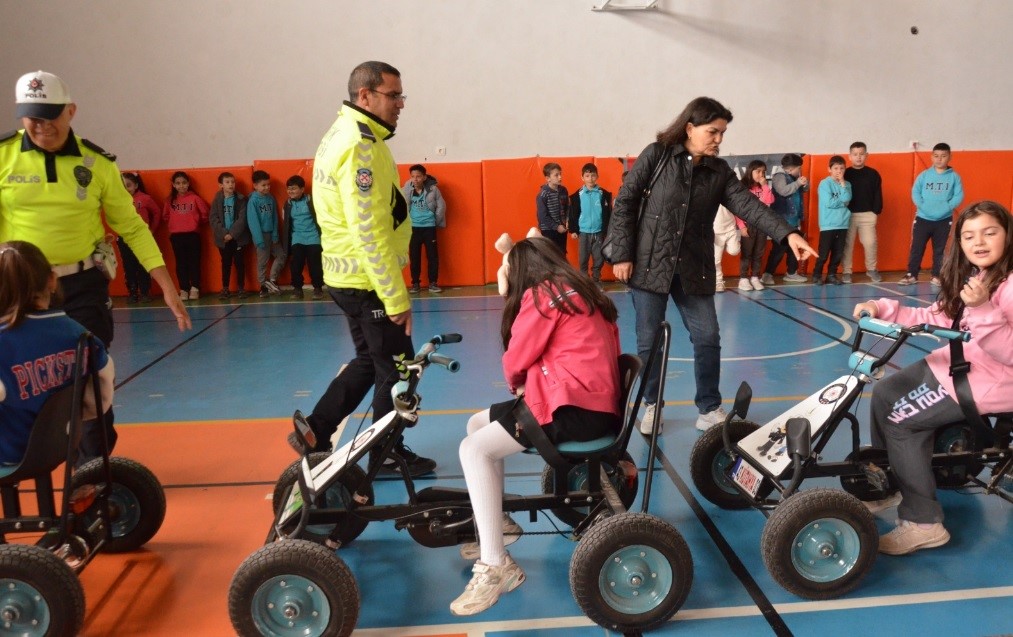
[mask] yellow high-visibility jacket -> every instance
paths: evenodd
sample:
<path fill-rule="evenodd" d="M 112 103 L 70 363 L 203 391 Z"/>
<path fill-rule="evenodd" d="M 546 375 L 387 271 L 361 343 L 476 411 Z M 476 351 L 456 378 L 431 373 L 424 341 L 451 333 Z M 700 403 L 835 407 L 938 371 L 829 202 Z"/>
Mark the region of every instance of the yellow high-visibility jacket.
<path fill-rule="evenodd" d="M 324 280 L 329 287 L 374 290 L 382 302 L 388 315 L 400 314 L 410 309 L 410 301 L 401 272 L 407 261 L 411 227 L 407 204 L 400 190 L 396 164 L 385 141 L 394 134 L 390 127 L 369 113 L 346 101 L 339 112 L 337 119 L 323 138 L 315 156 L 313 175 L 313 195 L 317 219 L 321 229 Z"/>

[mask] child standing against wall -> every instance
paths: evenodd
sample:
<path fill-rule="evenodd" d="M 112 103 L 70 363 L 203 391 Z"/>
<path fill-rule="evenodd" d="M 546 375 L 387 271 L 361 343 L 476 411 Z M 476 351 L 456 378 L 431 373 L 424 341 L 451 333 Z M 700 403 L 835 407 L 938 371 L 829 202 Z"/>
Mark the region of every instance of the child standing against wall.
<path fill-rule="evenodd" d="M 190 188 L 190 178 L 185 171 L 177 171 L 171 176 L 173 190 L 163 209 L 163 221 L 167 222 L 176 263 L 176 271 L 180 293 L 180 300 L 198 300 L 200 295 L 201 265 L 201 243 L 198 230 L 201 224 L 208 223 L 209 205 Z"/>
<path fill-rule="evenodd" d="M 926 246 L 931 239 L 933 252 L 931 276 L 931 283 L 934 288 L 940 288 L 940 275 L 946 243 L 955 210 L 961 203 L 964 195 L 961 178 L 949 165 L 951 154 L 950 145 L 938 142 L 933 148 L 932 157 L 933 166 L 922 172 L 916 179 L 912 189 L 912 198 L 917 210 L 912 230 L 912 239 L 906 275 L 897 283 L 901 285 L 911 285 L 917 282 L 917 277 Z"/>
<path fill-rule="evenodd" d="M 542 235 L 550 240 L 560 248 L 564 255 L 566 254 L 567 230 L 566 226 L 568 215 L 569 198 L 567 189 L 561 184 L 562 176 L 562 169 L 558 163 L 550 162 L 543 167 L 543 172 L 546 182 L 541 188 L 536 198 L 536 212 L 538 227 Z"/>
<path fill-rule="evenodd" d="M 284 217 L 287 221 L 288 231 L 288 240 L 291 256 L 290 271 L 293 288 L 292 298 L 303 299 L 303 272 L 304 266 L 308 267 L 313 290 L 312 299 L 318 300 L 323 298 L 322 250 L 320 229 L 310 195 L 305 192 L 305 181 L 300 175 L 294 175 L 286 181 L 288 198 L 284 206 Z"/>
<path fill-rule="evenodd" d="M 771 179 L 774 195 L 774 204 L 770 207 L 794 228 L 801 230 L 803 218 L 803 203 L 802 194 L 808 190 L 809 182 L 807 178 L 801 175 L 802 158 L 799 154 L 787 153 L 781 159 L 782 171 L 773 174 Z M 782 258 L 787 257 L 787 273 L 783 279 L 784 283 L 801 283 L 806 281 L 806 277 L 798 273 L 799 262 L 787 245 L 774 242 L 772 246 L 761 282 L 768 285 L 774 284 L 773 276 Z"/>
<path fill-rule="evenodd" d="M 754 226 L 747 224 L 740 219 L 736 219 L 741 235 L 740 278 L 738 288 L 743 291 L 758 290 L 763 290 L 764 286 L 760 279 L 762 258 L 766 248 L 767 237 Z M 748 165 L 746 170 L 741 179 L 742 183 L 765 205 L 770 206 L 774 201 L 774 196 L 766 177 L 766 164 L 758 160 L 752 160 Z"/>
<path fill-rule="evenodd" d="M 277 281 L 286 259 L 286 250 L 280 239 L 283 235 L 276 202 L 270 191 L 270 176 L 266 171 L 258 170 L 253 173 L 254 192 L 249 197 L 247 208 L 247 220 L 252 239 L 257 247 L 257 257 L 258 279 L 260 286 L 260 297 L 266 297 L 270 294 L 281 294 Z M 273 255 L 274 259 L 268 276 L 267 264 Z"/>
<path fill-rule="evenodd" d="M 251 243 L 252 238 L 248 229 L 247 214 L 247 198 L 236 190 L 236 178 L 231 172 L 223 172 L 217 177 L 221 188 L 210 205 L 209 222 L 212 229 L 215 242 L 220 254 L 222 283 L 219 299 L 225 300 L 231 296 L 230 285 L 232 267 L 235 266 L 237 283 L 238 297 L 244 299 L 247 295 L 245 288 L 245 253 L 243 248 Z"/>
<path fill-rule="evenodd" d="M 822 180 L 818 188 L 820 233 L 819 244 L 819 256 L 814 266 L 813 283 L 821 286 L 824 282 L 822 276 L 823 266 L 829 258 L 826 283 L 839 285 L 843 282 L 837 277 L 837 269 L 841 261 L 850 221 L 850 211 L 848 207 L 852 197 L 851 184 L 844 179 L 845 161 L 840 155 L 834 155 L 829 162 L 829 170 L 830 176 Z"/>
<path fill-rule="evenodd" d="M 147 302 L 151 301 L 150 291 L 151 283 L 150 275 L 140 263 L 126 242 L 120 236 L 118 243 L 124 269 L 125 280 L 128 291 L 128 303 Z M 138 215 L 145 221 L 153 235 L 158 226 L 161 218 L 161 211 L 153 198 L 147 194 L 141 176 L 137 173 L 124 172 L 122 176 L 124 187 L 132 196 L 134 205 Z"/>
<path fill-rule="evenodd" d="M 578 239 L 578 270 L 585 273 L 588 271 L 588 261 L 591 260 L 591 275 L 593 280 L 600 284 L 602 267 L 604 262 L 602 248 L 607 231 L 611 213 L 612 194 L 598 185 L 598 172 L 595 163 L 587 163 L 582 168 L 582 187 L 570 197 L 568 224 L 572 239 Z"/>
<path fill-rule="evenodd" d="M 729 210 L 723 206 L 719 206 L 714 222 L 716 281 L 715 292 L 722 292 L 726 290 L 722 269 L 722 260 L 725 252 L 733 256 L 741 253 L 741 242 L 736 220 Z"/>

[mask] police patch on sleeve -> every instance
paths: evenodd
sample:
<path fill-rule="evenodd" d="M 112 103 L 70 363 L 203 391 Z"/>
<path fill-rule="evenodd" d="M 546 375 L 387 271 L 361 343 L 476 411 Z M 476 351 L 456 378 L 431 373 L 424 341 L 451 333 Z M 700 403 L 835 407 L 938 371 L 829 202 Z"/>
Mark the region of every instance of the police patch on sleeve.
<path fill-rule="evenodd" d="M 358 189 L 363 192 L 369 191 L 373 184 L 373 178 L 371 170 L 365 168 L 361 168 L 357 170 L 355 179 Z"/>

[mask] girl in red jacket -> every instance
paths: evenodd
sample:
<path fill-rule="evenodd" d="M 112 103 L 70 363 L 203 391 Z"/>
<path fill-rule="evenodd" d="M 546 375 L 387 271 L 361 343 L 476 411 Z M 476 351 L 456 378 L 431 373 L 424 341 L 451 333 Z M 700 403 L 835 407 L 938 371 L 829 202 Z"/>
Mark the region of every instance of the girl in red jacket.
<path fill-rule="evenodd" d="M 173 191 L 165 204 L 162 215 L 163 221 L 167 222 L 176 263 L 176 271 L 181 300 L 195 300 L 199 299 L 201 246 L 198 230 L 200 225 L 208 223 L 209 207 L 205 201 L 190 189 L 190 179 L 186 172 L 178 171 L 172 174 Z"/>
<path fill-rule="evenodd" d="M 150 293 L 151 281 L 150 275 L 140 263 L 125 241 L 120 236 L 118 243 L 124 267 L 125 279 L 128 290 L 128 303 L 147 302 L 151 301 Z M 147 194 L 141 177 L 138 173 L 124 172 L 122 176 L 124 187 L 132 195 L 135 208 L 154 235 L 161 219 L 161 212 L 158 205 L 152 197 Z"/>
<path fill-rule="evenodd" d="M 514 245 L 505 261 L 506 301 L 500 330 L 504 346 L 503 367 L 508 388 L 517 395 L 553 443 L 591 440 L 618 431 L 621 418 L 619 411 L 620 387 L 617 360 L 620 353 L 616 308 L 587 275 L 573 268 L 553 241 L 536 235 Z M 532 446 L 514 415 L 515 400 L 496 404 L 469 418 L 466 437 L 460 445 L 460 458 L 474 513 L 480 544 L 463 545 L 462 557 L 480 557 L 473 567 L 473 576 L 462 595 L 450 604 L 455 615 L 474 615 L 492 606 L 501 594 L 515 589 L 526 577 L 504 548 L 506 542 L 516 540 L 521 528 L 503 513 L 504 458 Z"/>

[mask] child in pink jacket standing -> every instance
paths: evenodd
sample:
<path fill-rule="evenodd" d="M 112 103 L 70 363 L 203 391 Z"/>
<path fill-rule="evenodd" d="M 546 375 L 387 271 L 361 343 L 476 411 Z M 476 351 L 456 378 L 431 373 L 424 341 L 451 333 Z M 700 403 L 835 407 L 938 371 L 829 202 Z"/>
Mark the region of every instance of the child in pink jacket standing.
<path fill-rule="evenodd" d="M 507 255 L 501 279 L 506 285 L 506 299 L 501 327 L 504 376 L 510 391 L 523 400 L 495 404 L 469 418 L 467 434 L 460 446 L 460 458 L 474 513 L 480 545 L 462 545 L 461 555 L 472 560 L 476 551 L 480 558 L 473 567 L 473 576 L 462 595 L 449 605 L 454 615 L 474 615 L 492 606 L 500 595 L 521 585 L 526 575 L 505 550 L 504 529 L 514 541 L 521 528 L 501 511 L 504 486 L 504 458 L 533 446 L 522 429 L 514 408 L 526 410 L 550 440 L 557 444 L 566 441 L 586 441 L 617 432 L 620 426 L 618 358 L 620 354 L 616 308 L 592 280 L 572 267 L 552 240 L 537 235 L 516 243 Z"/>
<path fill-rule="evenodd" d="M 903 307 L 894 299 L 882 299 L 856 304 L 854 316 L 867 312 L 874 317 L 904 325 L 925 323 L 948 326 L 955 324 L 972 335 L 970 341 L 962 345 L 964 359 L 971 365 L 965 376 L 979 414 L 1013 412 L 1013 286 L 1008 278 L 1013 269 L 1013 220 L 1004 206 L 988 200 L 969 205 L 956 219 L 950 246 L 942 267 L 940 294 L 930 307 Z M 887 450 L 891 467 L 899 483 L 900 493 L 883 500 L 866 503 L 874 513 L 898 505 L 898 527 L 880 538 L 879 552 L 895 556 L 944 545 L 951 537 L 943 525 L 943 511 L 935 496 L 936 486 L 931 464 L 935 430 L 965 420 L 950 372 L 951 348 L 944 346 L 932 351 L 926 358 L 895 373 L 874 385 L 870 408 L 873 445 Z"/>
<path fill-rule="evenodd" d="M 764 286 L 760 279 L 761 273 L 761 263 L 766 247 L 767 237 L 755 227 L 747 224 L 741 219 L 735 220 L 741 233 L 740 279 L 738 287 L 741 291 L 763 290 Z M 766 164 L 758 160 L 754 160 L 749 163 L 745 172 L 741 179 L 742 183 L 767 206 L 773 205 L 774 197 L 771 187 L 766 178 Z"/>
<path fill-rule="evenodd" d="M 190 179 L 186 172 L 178 171 L 172 174 L 173 191 L 163 209 L 163 221 L 168 223 L 170 239 L 176 262 L 176 270 L 181 300 L 199 300 L 201 251 L 201 243 L 198 231 L 200 225 L 208 223 L 209 207 L 205 201 L 190 189 Z"/>

